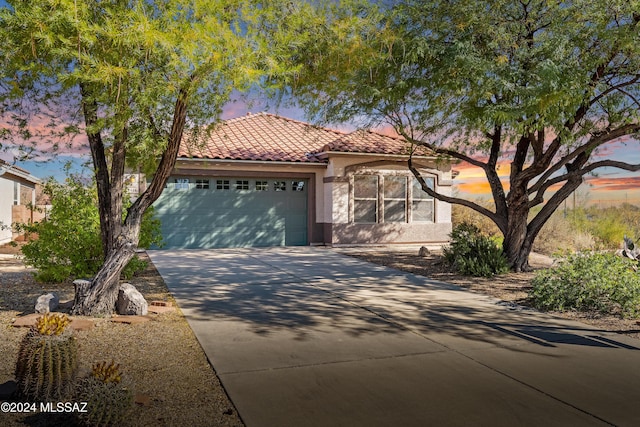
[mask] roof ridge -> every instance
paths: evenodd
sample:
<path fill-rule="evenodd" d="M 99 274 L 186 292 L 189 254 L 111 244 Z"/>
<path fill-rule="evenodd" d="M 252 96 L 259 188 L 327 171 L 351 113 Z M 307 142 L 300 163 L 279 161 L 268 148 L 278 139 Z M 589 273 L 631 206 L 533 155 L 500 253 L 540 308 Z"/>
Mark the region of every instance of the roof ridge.
<path fill-rule="evenodd" d="M 223 124 L 228 123 L 235 123 L 246 120 L 252 118 L 256 116 L 264 116 L 271 117 L 289 122 L 298 124 L 319 130 L 332 133 L 338 135 L 343 136 L 347 136 L 352 132 L 346 132 L 317 125 L 299 120 L 286 117 L 276 114 L 265 111 L 260 111 L 262 112 L 254 113 L 249 112 L 244 115 L 222 121 Z"/>

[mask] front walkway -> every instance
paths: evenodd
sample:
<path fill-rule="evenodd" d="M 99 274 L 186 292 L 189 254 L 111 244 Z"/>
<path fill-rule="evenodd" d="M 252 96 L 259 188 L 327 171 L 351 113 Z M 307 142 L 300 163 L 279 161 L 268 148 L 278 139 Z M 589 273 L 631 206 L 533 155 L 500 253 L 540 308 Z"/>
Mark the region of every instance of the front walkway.
<path fill-rule="evenodd" d="M 539 426 L 640 425 L 640 341 L 592 329 L 586 325 L 500 304 L 497 300 L 424 278 L 368 263 L 322 248 L 299 247 L 289 248 L 161 251 L 149 251 L 150 257 L 170 289 L 247 426 Z"/>

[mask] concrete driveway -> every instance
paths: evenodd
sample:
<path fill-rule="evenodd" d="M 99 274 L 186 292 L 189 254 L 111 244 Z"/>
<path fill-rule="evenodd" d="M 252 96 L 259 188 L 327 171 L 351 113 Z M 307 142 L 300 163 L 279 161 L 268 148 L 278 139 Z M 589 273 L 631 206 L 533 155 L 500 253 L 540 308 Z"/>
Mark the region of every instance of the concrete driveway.
<path fill-rule="evenodd" d="M 151 258 L 176 299 L 228 393 L 247 426 L 543 426 L 640 425 L 640 341 L 599 330 L 581 324 L 522 309 L 446 284 L 358 260 L 324 248 L 299 247 L 293 248 L 164 251 L 148 251 Z"/>

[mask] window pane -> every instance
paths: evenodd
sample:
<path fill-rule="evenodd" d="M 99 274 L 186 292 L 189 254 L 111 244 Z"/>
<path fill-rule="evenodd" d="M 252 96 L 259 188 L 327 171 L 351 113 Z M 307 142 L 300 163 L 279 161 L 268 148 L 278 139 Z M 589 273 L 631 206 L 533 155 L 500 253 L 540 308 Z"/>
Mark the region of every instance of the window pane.
<path fill-rule="evenodd" d="M 303 181 L 292 181 L 292 191 L 296 191 L 300 192 L 304 191 L 304 186 L 305 182 Z"/>
<path fill-rule="evenodd" d="M 384 205 L 384 222 L 406 222 L 406 205 L 404 200 L 385 200 Z"/>
<path fill-rule="evenodd" d="M 414 200 L 412 203 L 412 220 L 415 222 L 434 222 L 434 217 L 433 200 Z"/>
<path fill-rule="evenodd" d="M 378 181 L 377 176 L 373 175 L 358 175 L 354 177 L 354 198 L 377 198 L 377 193 Z"/>
<path fill-rule="evenodd" d="M 384 179 L 384 198 L 395 198 L 406 199 L 406 177 L 398 176 L 386 176 Z"/>
<path fill-rule="evenodd" d="M 209 189 L 209 180 L 197 179 L 196 182 L 196 189 Z"/>
<path fill-rule="evenodd" d="M 178 189 L 188 189 L 189 187 L 189 179 L 182 178 L 179 178 L 175 179 L 175 188 Z"/>
<path fill-rule="evenodd" d="M 229 190 L 230 188 L 230 184 L 229 180 L 217 180 L 216 183 L 216 189 L 221 190 Z"/>
<path fill-rule="evenodd" d="M 376 211 L 377 205 L 377 200 L 354 200 L 354 221 L 357 223 L 373 223 L 377 222 L 377 215 Z"/>
<path fill-rule="evenodd" d="M 268 191 L 268 182 L 266 181 L 256 181 L 256 191 Z"/>
<path fill-rule="evenodd" d="M 245 180 L 237 180 L 236 183 L 236 190 L 248 190 L 249 188 L 249 181 Z"/>
<path fill-rule="evenodd" d="M 413 177 L 413 200 L 422 199 L 427 199 L 431 200 L 433 198 L 424 192 L 419 182 Z M 427 185 L 430 189 L 434 190 L 434 178 L 424 178 Z"/>
<path fill-rule="evenodd" d="M 275 183 L 274 181 L 274 191 L 286 191 L 286 182 L 280 182 L 276 181 Z"/>

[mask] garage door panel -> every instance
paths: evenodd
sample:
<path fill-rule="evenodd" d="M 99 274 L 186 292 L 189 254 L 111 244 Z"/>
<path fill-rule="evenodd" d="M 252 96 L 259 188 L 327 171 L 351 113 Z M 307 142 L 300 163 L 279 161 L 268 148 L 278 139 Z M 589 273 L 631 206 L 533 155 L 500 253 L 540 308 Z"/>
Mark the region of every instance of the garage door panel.
<path fill-rule="evenodd" d="M 171 182 L 155 204 L 157 216 L 161 219 L 163 236 L 166 248 L 201 248 L 300 245 L 307 245 L 307 181 L 295 180 L 243 178 L 221 179 L 222 184 L 228 180 L 227 189 L 216 189 L 218 179 L 209 179 L 209 188 L 196 188 L 194 180 L 182 178 L 181 184 Z M 249 190 L 235 188 L 237 180 L 244 185 L 248 182 Z M 276 188 L 283 188 L 282 181 L 286 191 L 275 191 Z M 291 191 L 295 187 L 304 191 Z M 257 190 L 266 188 L 266 191 Z"/>

